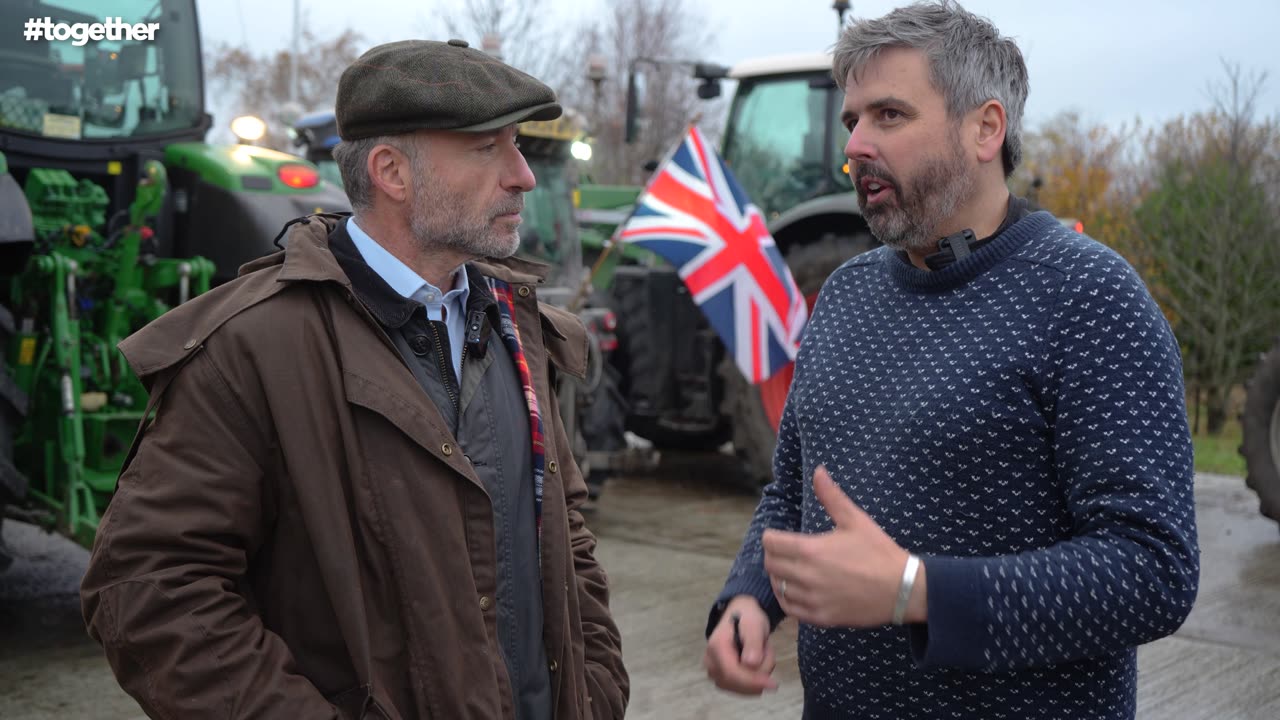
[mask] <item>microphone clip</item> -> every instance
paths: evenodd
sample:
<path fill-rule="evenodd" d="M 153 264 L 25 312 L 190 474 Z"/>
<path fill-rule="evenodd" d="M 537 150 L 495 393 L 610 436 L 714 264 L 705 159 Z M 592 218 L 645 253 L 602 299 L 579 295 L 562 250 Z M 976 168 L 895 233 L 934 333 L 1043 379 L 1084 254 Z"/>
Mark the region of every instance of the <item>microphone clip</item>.
<path fill-rule="evenodd" d="M 487 349 L 488 339 L 491 329 L 487 314 L 482 310 L 472 310 L 468 315 L 465 330 L 465 342 L 468 353 L 474 358 L 483 358 Z"/>
<path fill-rule="evenodd" d="M 937 271 L 964 259 L 972 254 L 972 245 L 976 243 L 976 237 L 972 229 L 966 229 L 943 238 L 938 244 L 939 251 L 925 257 L 925 261 L 931 270 Z"/>

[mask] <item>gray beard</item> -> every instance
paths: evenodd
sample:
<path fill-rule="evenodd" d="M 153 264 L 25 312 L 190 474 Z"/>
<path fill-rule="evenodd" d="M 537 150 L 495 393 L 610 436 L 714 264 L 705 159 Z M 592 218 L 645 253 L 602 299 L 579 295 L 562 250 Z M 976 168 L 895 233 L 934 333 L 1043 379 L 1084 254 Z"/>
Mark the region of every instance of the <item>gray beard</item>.
<path fill-rule="evenodd" d="M 480 221 L 464 217 L 465 198 L 428 183 L 425 179 L 432 176 L 433 170 L 425 160 L 414 160 L 414 171 L 421 184 L 416 187 L 415 197 L 410 211 L 409 228 L 420 249 L 425 252 L 448 250 L 475 257 L 507 258 L 518 250 L 520 241 L 518 227 L 509 231 L 495 229 L 493 221 L 499 214 L 521 210 L 524 205 L 519 193 L 515 193 L 509 200 Z"/>
<path fill-rule="evenodd" d="M 909 182 L 907 187 L 894 186 L 895 204 L 866 209 L 861 193 L 857 194 L 859 206 L 874 236 L 883 244 L 895 250 L 925 253 L 936 249 L 938 239 L 935 230 L 942 221 L 953 216 L 962 203 L 970 199 L 974 191 L 975 179 L 965 166 L 962 156 L 953 144 L 951 155 L 931 159 L 920 174 Z"/>
<path fill-rule="evenodd" d="M 519 246 L 519 230 L 497 231 L 490 222 L 483 224 L 465 224 L 457 210 L 452 210 L 443 215 L 437 213 L 429 217 L 426 207 L 442 207 L 425 205 L 418 200 L 410 218 L 410 230 L 419 247 L 426 251 L 450 250 L 467 255 L 477 257 L 505 258 L 514 254 Z"/>

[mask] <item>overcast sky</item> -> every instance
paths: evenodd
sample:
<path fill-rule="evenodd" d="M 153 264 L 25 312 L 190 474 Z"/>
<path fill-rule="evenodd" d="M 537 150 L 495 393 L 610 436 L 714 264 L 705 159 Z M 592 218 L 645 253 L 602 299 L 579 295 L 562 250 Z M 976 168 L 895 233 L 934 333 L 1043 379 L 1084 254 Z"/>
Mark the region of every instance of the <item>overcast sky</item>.
<path fill-rule="evenodd" d="M 1117 126 L 1140 116 L 1147 126 L 1209 106 L 1208 85 L 1223 80 L 1222 59 L 1239 64 L 1246 70 L 1268 72 L 1259 109 L 1266 116 L 1280 115 L 1280 56 L 1275 35 L 1280 28 L 1280 3 L 1275 0 L 1236 0 L 1212 2 L 1185 0 L 968 0 L 963 6 L 992 20 L 1003 33 L 1016 39 L 1028 64 L 1031 86 L 1026 112 L 1030 126 L 1067 108 L 1079 110 L 1088 120 Z M 688 0 L 688 6 L 700 12 L 717 38 L 704 59 L 730 64 L 754 56 L 829 50 L 835 39 L 836 23 L 830 0 Z M 438 17 L 442 9 L 456 8 L 462 0 L 300 0 L 311 26 L 324 34 L 324 28 L 354 28 L 372 44 L 411 37 L 447 38 Z M 286 47 L 292 27 L 293 0 L 197 0 L 204 41 L 245 42 L 260 50 Z M 605 0 L 549 0 L 560 17 L 603 14 Z M 853 16 L 875 18 L 904 3 L 881 0 L 854 2 Z M 210 109 L 216 116 L 234 111 L 215 106 Z M 225 126 L 230 117 L 214 117 L 218 126 Z"/>

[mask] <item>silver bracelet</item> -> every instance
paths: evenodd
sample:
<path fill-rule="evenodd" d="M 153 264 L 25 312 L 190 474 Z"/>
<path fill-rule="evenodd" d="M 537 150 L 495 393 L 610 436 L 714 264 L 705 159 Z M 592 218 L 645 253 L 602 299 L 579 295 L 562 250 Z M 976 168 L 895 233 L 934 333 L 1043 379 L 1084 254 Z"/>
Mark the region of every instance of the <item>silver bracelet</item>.
<path fill-rule="evenodd" d="M 909 554 L 906 562 L 895 605 L 893 610 L 892 621 L 893 625 L 902 625 L 914 584 L 920 562 L 919 558 L 913 554 Z"/>

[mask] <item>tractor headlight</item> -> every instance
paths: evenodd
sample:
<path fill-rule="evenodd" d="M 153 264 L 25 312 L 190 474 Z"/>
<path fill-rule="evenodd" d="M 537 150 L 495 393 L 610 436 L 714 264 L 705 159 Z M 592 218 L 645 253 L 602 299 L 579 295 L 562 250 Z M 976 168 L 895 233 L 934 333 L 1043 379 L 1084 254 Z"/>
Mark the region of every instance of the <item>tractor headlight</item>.
<path fill-rule="evenodd" d="M 245 115 L 234 118 L 230 125 L 231 130 L 242 143 L 253 143 L 262 138 L 266 132 L 266 123 L 256 116 Z"/>

